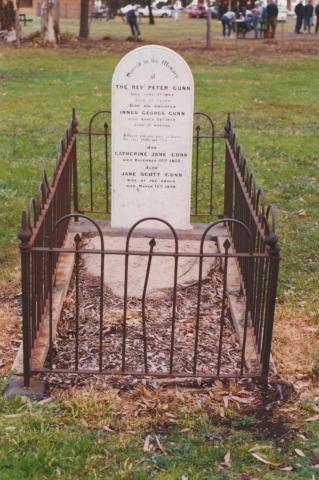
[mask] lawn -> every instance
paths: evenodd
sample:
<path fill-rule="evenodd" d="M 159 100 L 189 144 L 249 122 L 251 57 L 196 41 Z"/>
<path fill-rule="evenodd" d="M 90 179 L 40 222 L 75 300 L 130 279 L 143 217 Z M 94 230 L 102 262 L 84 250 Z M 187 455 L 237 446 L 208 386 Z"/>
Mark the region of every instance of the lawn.
<path fill-rule="evenodd" d="M 301 397 L 279 405 L 276 391 L 265 402 L 248 386 L 220 385 L 193 393 L 177 390 L 132 391 L 86 392 L 63 399 L 60 393 L 53 392 L 53 401 L 39 405 L 19 400 L 8 402 L 0 401 L 0 479 L 88 478 L 159 479 L 315 479 L 319 473 L 318 430 L 319 393 L 315 384 L 319 369 L 318 331 L 319 311 L 318 299 L 319 165 L 319 64 L 317 58 L 293 52 L 284 56 L 276 53 L 277 44 L 264 45 L 275 53 L 268 57 L 249 54 L 249 62 L 238 49 L 239 61 L 229 62 L 236 54 L 229 48 L 227 58 L 216 50 L 225 48 L 220 41 L 210 55 L 201 49 L 184 52 L 194 74 L 196 93 L 196 109 L 210 113 L 215 120 L 218 131 L 222 130 L 227 112 L 232 112 L 241 143 L 259 185 L 265 189 L 267 201 L 276 205 L 277 229 L 282 257 L 274 348 L 274 356 L 282 378 L 293 382 Z M 19 50 L 4 47 L 0 52 L 0 236 L 0 310 L 6 306 L 3 329 L 10 323 L 10 298 L 19 293 L 17 235 L 21 213 L 29 198 L 37 192 L 42 168 L 53 171 L 57 143 L 68 123 L 72 107 L 76 107 L 81 127 L 85 127 L 92 112 L 101 108 L 110 108 L 110 84 L 113 70 L 121 57 L 120 50 L 127 47 L 120 41 L 112 54 L 112 47 L 49 49 L 30 47 Z M 247 51 L 253 47 L 247 42 Z M 221 163 L 223 151 L 218 158 Z"/>

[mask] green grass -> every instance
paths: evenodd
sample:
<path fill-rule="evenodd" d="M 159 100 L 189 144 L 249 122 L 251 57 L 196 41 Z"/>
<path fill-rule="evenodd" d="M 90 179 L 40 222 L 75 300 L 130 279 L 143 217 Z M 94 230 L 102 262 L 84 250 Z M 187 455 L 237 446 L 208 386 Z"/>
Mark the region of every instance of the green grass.
<path fill-rule="evenodd" d="M 99 401 L 91 395 L 70 400 L 54 400 L 43 405 L 18 399 L 10 402 L 0 401 L 0 480 L 30 479 L 34 480 L 63 478 L 70 479 L 173 479 L 180 480 L 183 475 L 189 479 L 209 480 L 213 478 L 218 480 L 233 479 L 313 479 L 317 476 L 316 462 L 319 428 L 318 423 L 309 423 L 299 430 L 299 436 L 286 434 L 296 425 L 284 424 L 285 441 L 280 441 L 280 433 L 276 438 L 254 414 L 244 416 L 235 412 L 226 413 L 226 417 L 210 417 L 204 412 L 198 413 L 187 410 L 187 419 L 185 406 L 179 406 L 174 411 L 175 424 L 160 426 L 154 421 L 146 426 L 132 430 L 131 426 L 135 419 L 121 414 L 109 400 Z M 311 405 L 303 405 L 299 408 L 302 415 L 310 416 Z M 253 452 L 263 455 L 272 465 L 264 464 L 253 456 Z M 151 435 L 151 449 L 144 449 L 146 435 Z M 225 455 L 230 452 L 230 462 L 225 464 Z M 138 414 L 137 418 L 142 422 L 144 417 Z M 280 469 L 288 467 L 292 469 L 288 472 Z M 298 455 L 298 448 L 304 456 Z"/>
<path fill-rule="evenodd" d="M 174 412 L 176 423 L 161 429 L 157 436 L 167 455 L 157 449 L 152 452 L 144 452 L 143 447 L 146 435 L 158 432 L 156 420 L 143 426 L 143 412 L 131 418 L 115 409 L 112 402 L 83 397 L 74 401 L 53 400 L 47 404 L 39 405 L 18 400 L 6 402 L 0 397 L 0 480 L 14 479 L 97 479 L 181 479 L 183 475 L 190 479 L 311 479 L 319 477 L 314 450 L 318 444 L 319 422 L 303 422 L 316 413 L 309 404 L 298 405 L 299 424 L 285 416 L 286 428 L 302 434 L 285 437 L 284 443 L 276 440 L 270 426 L 263 424 L 256 413 L 226 412 L 226 419 L 178 406 Z M 210 113 L 216 121 L 217 129 L 222 130 L 227 111 L 232 111 L 241 143 L 259 185 L 265 189 L 267 200 L 275 204 L 277 211 L 277 232 L 281 245 L 280 300 L 297 308 L 306 306 L 311 312 L 316 326 L 318 321 L 318 276 L 319 204 L 318 200 L 319 116 L 319 64 L 317 59 L 302 59 L 291 56 L 279 62 L 232 65 L 211 64 L 190 60 L 196 87 L 196 109 Z M 73 105 L 77 108 L 81 128 L 86 128 L 90 115 L 97 109 L 110 107 L 110 85 L 113 70 L 120 57 L 109 53 L 34 48 L 21 50 L 3 49 L 0 53 L 0 286 L 5 292 L 14 276 L 13 266 L 17 264 L 17 235 L 22 208 L 26 208 L 29 198 L 37 192 L 42 168 L 53 171 L 57 142 L 65 130 Z M 294 468 L 290 473 L 260 462 L 248 451 L 257 444 L 272 446 L 263 452 L 269 461 Z M 221 466 L 227 451 L 231 451 L 231 466 Z M 221 170 L 223 150 L 220 145 L 217 149 L 217 161 Z M 115 430 L 115 435 L 104 429 L 105 424 Z M 295 448 L 302 450 L 304 457 L 297 456 Z M 137 418 L 141 421 L 137 428 L 132 427 Z M 298 216 L 300 210 L 306 210 L 306 216 Z"/>
<path fill-rule="evenodd" d="M 196 109 L 210 113 L 216 122 L 217 130 L 222 131 L 227 111 L 232 113 L 245 154 L 260 186 L 265 189 L 267 201 L 275 204 L 277 211 L 277 233 L 280 240 L 282 256 L 279 292 L 281 299 L 294 303 L 304 302 L 316 313 L 318 308 L 316 292 L 318 288 L 318 230 L 319 206 L 318 202 L 319 102 L 317 93 L 319 84 L 319 65 L 316 59 L 297 60 L 292 57 L 282 63 L 226 65 L 209 65 L 202 62 L 190 61 L 195 80 L 196 98 Z M 110 54 L 34 49 L 20 50 L 5 50 L 0 53 L 0 93 L 1 99 L 0 132 L 1 151 L 0 176 L 0 261 L 9 268 L 2 269 L 1 275 L 7 282 L 11 258 L 15 255 L 17 243 L 16 237 L 22 208 L 26 206 L 29 198 L 37 192 L 41 171 L 44 166 L 51 173 L 55 160 L 56 146 L 69 120 L 72 106 L 76 106 L 81 128 L 86 128 L 91 113 L 100 108 L 110 108 L 110 88 L 112 73 L 119 57 Z M 223 152 L 221 146 L 217 150 L 217 161 L 221 172 Z M 307 217 L 298 216 L 299 210 L 305 210 Z"/>

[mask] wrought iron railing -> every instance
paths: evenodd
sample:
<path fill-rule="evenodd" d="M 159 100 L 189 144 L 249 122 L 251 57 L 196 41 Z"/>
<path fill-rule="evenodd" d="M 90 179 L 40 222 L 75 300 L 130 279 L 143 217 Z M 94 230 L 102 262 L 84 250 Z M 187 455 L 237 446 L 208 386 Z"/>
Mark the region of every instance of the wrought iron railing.
<path fill-rule="evenodd" d="M 279 251 L 274 231 L 274 217 L 272 207 L 265 208 L 263 191 L 257 189 L 238 145 L 230 117 L 227 122 L 224 135 L 226 146 L 224 198 L 224 213 L 219 221 L 208 225 L 201 239 L 199 252 L 183 253 L 178 248 L 179 240 L 173 226 L 166 224 L 175 243 L 174 251 L 154 251 L 156 239 L 150 239 L 150 250 L 134 252 L 130 248 L 130 239 L 136 224 L 128 233 L 125 250 L 105 250 L 100 228 L 96 221 L 84 215 L 79 206 L 78 163 L 76 147 L 77 134 L 88 135 L 89 146 L 93 135 L 102 135 L 106 143 L 106 173 L 109 166 L 109 129 L 106 125 L 103 132 L 92 131 L 93 116 L 87 132 L 77 132 L 77 122 L 74 111 L 71 124 L 61 145 L 51 186 L 44 171 L 39 199 L 32 200 L 28 212 L 23 212 L 21 229 L 19 235 L 21 241 L 24 367 L 24 382 L 28 387 L 31 374 L 42 372 L 51 373 L 86 373 L 188 377 L 255 377 L 266 379 L 268 375 L 279 262 Z M 172 293 L 170 334 L 167 351 L 167 370 L 151 371 L 148 364 L 148 329 L 146 316 L 148 280 L 153 258 L 159 256 L 172 257 L 176 263 Z M 58 258 L 62 252 L 74 253 L 75 259 L 75 301 L 74 324 L 75 334 L 72 348 L 74 363 L 66 368 L 54 368 L 53 359 L 52 314 L 52 295 Z M 80 342 L 80 315 L 79 284 L 80 274 L 79 262 L 81 254 L 100 255 L 99 302 L 97 332 L 97 369 L 92 369 L 81 367 Z M 176 304 L 177 288 L 176 269 L 181 257 L 189 256 L 198 260 L 199 268 L 197 279 L 197 298 L 192 333 L 192 365 L 182 371 L 176 370 L 175 360 Z M 124 279 L 122 338 L 119 365 L 114 369 L 108 368 L 104 333 L 103 316 L 107 307 L 103 295 L 104 261 L 111 255 L 121 255 L 125 261 Z M 217 356 L 208 369 L 198 368 L 198 356 L 200 340 L 203 330 L 201 323 L 202 313 L 202 291 L 204 280 L 202 274 L 202 259 L 211 257 L 222 264 L 223 272 L 222 303 L 216 345 Z M 127 292 L 128 260 L 135 255 L 146 257 L 148 265 L 145 275 L 141 304 L 142 346 L 143 360 L 138 371 L 127 368 L 126 346 L 127 342 Z M 229 291 L 227 283 L 229 263 L 231 259 L 235 259 L 240 273 L 242 295 L 245 306 L 244 322 L 240 346 L 240 361 L 233 371 L 224 373 L 224 331 Z M 101 241 L 100 249 L 88 249 L 81 247 L 80 237 L 76 234 L 74 248 L 64 248 L 64 242 L 70 219 L 77 220 L 82 217 L 94 224 Z M 195 127 L 195 146 L 194 175 L 195 180 L 194 199 L 194 212 L 199 214 L 197 187 L 201 171 L 200 155 L 201 137 L 208 139 L 211 147 L 208 151 L 209 177 L 209 191 L 213 191 L 214 169 L 214 126 L 209 119 L 210 130 L 208 134 Z M 32 353 L 42 319 L 49 312 L 49 351 L 47 367 L 38 369 L 31 365 Z M 216 225 L 223 225 L 228 228 L 229 238 L 224 244 L 224 251 L 215 253 L 204 252 L 204 241 L 209 231 Z M 253 331 L 256 354 L 258 365 L 251 371 L 247 370 L 246 353 L 248 331 Z M 90 172 L 89 191 L 90 205 L 89 212 L 94 214 L 94 184 Z M 209 192 L 208 201 L 208 216 L 213 212 L 213 196 Z M 105 198 L 109 198 L 109 175 L 106 175 Z M 89 166 L 92 173 L 92 144 L 89 148 Z M 110 205 L 106 200 L 104 210 L 109 211 Z"/>
<path fill-rule="evenodd" d="M 251 234 L 250 242 L 250 251 L 259 254 L 267 254 L 268 258 L 267 262 L 261 261 L 257 257 L 246 263 L 239 257 L 238 262 L 242 280 L 242 286 L 247 298 L 247 308 L 245 316 L 245 322 L 250 322 L 253 328 L 256 342 L 256 347 L 262 363 L 264 376 L 268 374 L 270 351 L 279 267 L 279 249 L 275 232 L 275 217 L 273 207 L 265 205 L 265 198 L 263 190 L 257 188 L 253 174 L 249 170 L 248 164 L 237 141 L 230 115 L 229 114 L 225 129 L 226 143 L 225 174 L 224 215 L 229 218 L 233 218 L 242 222 L 247 226 Z M 245 251 L 247 247 L 246 239 L 236 224 L 230 224 L 230 235 L 234 249 L 238 253 Z"/>

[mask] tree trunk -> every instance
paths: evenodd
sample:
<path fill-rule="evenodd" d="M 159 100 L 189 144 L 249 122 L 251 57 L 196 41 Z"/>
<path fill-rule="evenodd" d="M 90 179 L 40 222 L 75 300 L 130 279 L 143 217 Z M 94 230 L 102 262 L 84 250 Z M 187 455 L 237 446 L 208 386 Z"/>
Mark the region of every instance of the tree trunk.
<path fill-rule="evenodd" d="M 210 2 L 207 2 L 207 6 L 208 10 L 207 19 L 206 26 L 207 24 L 206 35 L 206 48 L 210 49 L 211 48 L 212 32 L 212 19 L 210 7 Z"/>
<path fill-rule="evenodd" d="M 155 24 L 155 20 L 152 12 L 151 0 L 147 0 L 147 4 L 149 12 L 149 23 L 150 25 L 154 25 Z"/>
<path fill-rule="evenodd" d="M 54 0 L 53 11 L 53 20 L 54 24 L 53 25 L 56 42 L 56 43 L 60 43 L 60 0 Z"/>
<path fill-rule="evenodd" d="M 16 40 L 16 47 L 19 48 L 21 47 L 21 31 L 19 13 L 19 4 L 17 1 L 15 11 L 15 22 Z"/>
<path fill-rule="evenodd" d="M 79 37 L 83 39 L 87 39 L 89 36 L 89 0 L 81 0 L 80 21 L 80 28 Z"/>
<path fill-rule="evenodd" d="M 41 34 L 42 40 L 46 43 L 51 43 L 56 44 L 57 42 L 54 26 L 54 2 L 51 0 L 43 0 L 41 7 Z"/>

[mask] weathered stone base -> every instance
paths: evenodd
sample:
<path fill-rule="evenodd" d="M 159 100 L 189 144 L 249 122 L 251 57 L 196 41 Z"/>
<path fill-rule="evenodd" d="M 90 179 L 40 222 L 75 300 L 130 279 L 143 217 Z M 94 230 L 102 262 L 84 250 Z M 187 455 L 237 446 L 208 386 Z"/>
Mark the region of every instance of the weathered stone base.
<path fill-rule="evenodd" d="M 6 390 L 4 396 L 6 400 L 11 400 L 18 396 L 27 397 L 34 400 L 39 401 L 43 399 L 46 391 L 46 383 L 47 382 L 32 378 L 30 380 L 30 387 L 24 387 L 23 377 L 19 376 L 14 376 L 12 380 Z"/>

